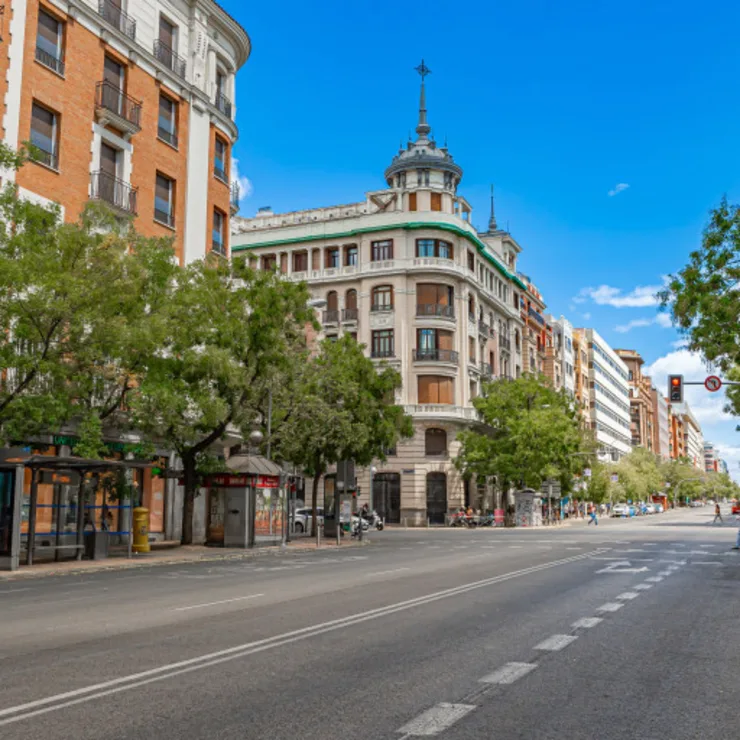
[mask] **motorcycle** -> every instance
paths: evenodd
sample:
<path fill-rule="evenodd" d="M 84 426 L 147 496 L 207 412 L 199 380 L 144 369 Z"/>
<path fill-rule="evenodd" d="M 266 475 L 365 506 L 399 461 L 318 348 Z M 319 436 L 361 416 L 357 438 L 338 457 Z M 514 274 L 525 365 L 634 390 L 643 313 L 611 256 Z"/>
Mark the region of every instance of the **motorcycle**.
<path fill-rule="evenodd" d="M 353 515 L 352 519 L 351 530 L 352 537 L 358 537 L 360 524 L 361 523 L 363 533 L 368 531 L 372 526 L 378 531 L 382 531 L 384 527 L 384 521 L 374 509 L 368 518 Z"/>

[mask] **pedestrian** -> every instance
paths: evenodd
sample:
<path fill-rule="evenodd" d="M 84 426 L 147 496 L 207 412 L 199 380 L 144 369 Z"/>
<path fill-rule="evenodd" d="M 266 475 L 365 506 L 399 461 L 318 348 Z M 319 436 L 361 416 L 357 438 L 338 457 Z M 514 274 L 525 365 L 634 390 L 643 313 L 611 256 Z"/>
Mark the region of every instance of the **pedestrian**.
<path fill-rule="evenodd" d="M 715 506 L 715 515 L 712 524 L 715 524 L 718 520 L 723 523 L 723 519 L 721 515 L 720 503 L 716 503 Z"/>
<path fill-rule="evenodd" d="M 591 505 L 589 508 L 589 518 L 588 525 L 594 523 L 598 527 L 598 519 L 595 506 Z"/>

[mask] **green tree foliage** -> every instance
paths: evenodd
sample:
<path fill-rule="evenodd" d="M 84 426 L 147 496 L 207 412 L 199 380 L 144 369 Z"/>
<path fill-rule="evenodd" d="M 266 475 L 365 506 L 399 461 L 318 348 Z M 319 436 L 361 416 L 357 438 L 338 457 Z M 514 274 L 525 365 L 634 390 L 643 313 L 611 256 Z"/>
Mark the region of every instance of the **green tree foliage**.
<path fill-rule="evenodd" d="M 740 380 L 740 206 L 729 204 L 724 198 L 718 207 L 711 212 L 709 223 L 705 230 L 701 247 L 690 254 L 689 263 L 676 275 L 671 276 L 667 287 L 661 294 L 663 305 L 669 308 L 673 319 L 688 339 L 688 348 L 701 354 L 733 379 Z M 734 414 L 740 413 L 740 388 L 734 387 L 728 392 Z"/>
<path fill-rule="evenodd" d="M 367 466 L 374 460 L 384 460 L 386 451 L 400 438 L 413 436 L 412 421 L 394 401 L 395 392 L 401 385 L 401 376 L 392 368 L 377 368 L 364 354 L 362 346 L 347 335 L 335 342 L 326 340 L 321 343 L 318 353 L 301 364 L 292 384 L 286 387 L 277 404 L 276 455 L 297 465 L 312 479 L 312 515 L 315 522 L 318 489 L 321 478 L 331 466 L 343 460 L 354 460 L 357 465 Z"/>
<path fill-rule="evenodd" d="M 473 401 L 482 423 L 479 427 L 461 432 L 457 438 L 463 443 L 455 464 L 467 474 L 474 474 L 480 478 L 497 475 L 500 489 L 505 492 L 512 486 L 539 488 L 547 477 L 558 478 L 566 491 L 570 488 L 574 475 L 582 471 L 591 461 L 594 448 L 592 441 L 582 426 L 579 412 L 574 402 L 563 392 L 556 391 L 544 378 L 527 375 L 515 380 L 502 379 L 484 385 L 482 395 Z"/>
<path fill-rule="evenodd" d="M 241 259 L 229 264 L 219 260 L 198 261 L 176 272 L 169 300 L 163 308 L 165 325 L 164 340 L 149 362 L 139 385 L 131 391 L 129 401 L 135 426 L 148 436 L 162 440 L 178 453 L 183 462 L 185 482 L 183 513 L 183 543 L 191 543 L 194 502 L 198 489 L 197 462 L 230 433 L 247 436 L 258 415 L 258 404 L 264 381 L 282 372 L 296 361 L 295 347 L 303 342 L 305 324 L 312 318 L 306 305 L 308 296 L 305 286 L 282 280 L 276 274 L 251 271 Z"/>

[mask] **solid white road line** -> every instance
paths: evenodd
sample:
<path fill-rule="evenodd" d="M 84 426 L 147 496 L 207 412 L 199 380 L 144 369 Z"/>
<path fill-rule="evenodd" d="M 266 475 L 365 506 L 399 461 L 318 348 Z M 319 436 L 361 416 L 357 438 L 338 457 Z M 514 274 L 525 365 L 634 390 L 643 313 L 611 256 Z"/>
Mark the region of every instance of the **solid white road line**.
<path fill-rule="evenodd" d="M 526 675 L 537 667 L 537 664 L 516 662 L 511 662 L 506 664 L 494 672 L 479 680 L 481 683 L 494 684 L 512 684 L 520 678 Z"/>
<path fill-rule="evenodd" d="M 372 577 L 389 574 L 411 570 L 408 566 L 395 569 L 382 571 L 364 574 L 368 577 Z"/>
<path fill-rule="evenodd" d="M 172 609 L 175 611 L 184 611 L 217 605 L 235 602 L 252 599 L 264 596 L 264 594 L 254 594 L 251 595 L 222 600 L 176 608 Z"/>
<path fill-rule="evenodd" d="M 615 612 L 622 608 L 625 605 L 622 603 L 612 602 L 608 602 L 599 607 L 598 607 L 597 611 L 604 612 Z"/>
<path fill-rule="evenodd" d="M 695 561 L 691 563 L 693 564 L 691 565 L 710 565 L 717 566 L 717 565 L 721 566 L 723 564 L 719 561 Z"/>
<path fill-rule="evenodd" d="M 643 591 L 651 589 L 653 586 L 650 584 L 639 584 L 635 586 L 634 585 L 634 589 L 639 591 Z"/>
<path fill-rule="evenodd" d="M 656 576 L 645 579 L 647 582 L 656 583 L 660 582 L 664 579 L 663 578 L 662 576 Z"/>
<path fill-rule="evenodd" d="M 34 589 L 30 588 L 17 588 L 4 590 L 0 590 L 0 595 L 8 593 L 13 593 L 24 592 L 29 591 Z"/>
<path fill-rule="evenodd" d="M 632 600 L 638 597 L 639 595 L 638 593 L 631 591 L 627 591 L 615 597 L 620 600 Z"/>
<path fill-rule="evenodd" d="M 232 647 L 95 684 L 18 705 L 0 709 L 0 726 L 20 721 L 92 700 L 174 677 L 266 651 L 404 611 L 510 580 L 575 562 L 587 560 L 592 553 L 585 553 L 544 563 L 504 574 L 446 589 L 411 599 L 310 626 L 253 642 L 237 645 Z"/>
<path fill-rule="evenodd" d="M 603 619 L 598 617 L 589 617 L 585 618 L 582 618 L 571 624 L 574 629 L 588 629 L 592 628 L 597 625 L 603 621 Z"/>
<path fill-rule="evenodd" d="M 401 728 L 397 732 L 407 737 L 428 736 L 434 736 L 447 729 L 475 709 L 474 705 L 447 703 L 443 702 L 427 710 Z"/>
<path fill-rule="evenodd" d="M 552 651 L 559 651 L 566 647 L 576 640 L 577 636 L 558 634 L 556 634 L 539 643 L 539 644 L 534 647 L 535 650 Z"/>

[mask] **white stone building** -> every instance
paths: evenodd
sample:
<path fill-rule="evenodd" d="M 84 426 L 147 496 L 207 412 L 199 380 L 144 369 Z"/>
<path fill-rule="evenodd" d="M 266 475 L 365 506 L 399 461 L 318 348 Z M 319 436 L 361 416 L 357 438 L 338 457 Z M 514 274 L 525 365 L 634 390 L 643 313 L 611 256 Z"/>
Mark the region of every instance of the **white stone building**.
<path fill-rule="evenodd" d="M 552 315 L 545 315 L 545 320 L 552 328 L 552 353 L 548 351 L 548 362 L 545 363 L 546 371 L 556 389 L 564 388 L 570 396 L 575 396 L 575 361 L 573 345 L 573 325 L 563 316 L 556 318 Z M 550 353 L 553 359 L 549 358 Z"/>
<path fill-rule="evenodd" d="M 415 435 L 376 466 L 373 505 L 392 522 L 405 520 L 411 524 L 443 522 L 447 512 L 465 502 L 484 509 L 493 506 L 467 487 L 452 463 L 459 449 L 456 433 L 477 420 L 472 402 L 485 378 L 516 377 L 521 371 L 522 325 L 519 296 L 527 289 L 516 273 L 520 247 L 510 233 L 498 228 L 492 211 L 488 231 L 479 234 L 471 223 L 471 206 L 459 192 L 462 170 L 446 148 L 435 143 L 426 116 L 425 93 L 423 78 L 417 136 L 395 155 L 385 173 L 387 188 L 370 192 L 362 202 L 282 214 L 264 208 L 252 219 L 235 219 L 232 240 L 232 256 L 244 255 L 262 269 L 279 269 L 287 279 L 306 281 L 313 296 L 328 301 L 321 317 L 324 337 L 352 334 L 378 363 L 387 363 L 399 369 L 404 382 L 398 400 L 414 418 Z M 363 493 L 369 490 L 367 471 L 357 474 Z"/>

